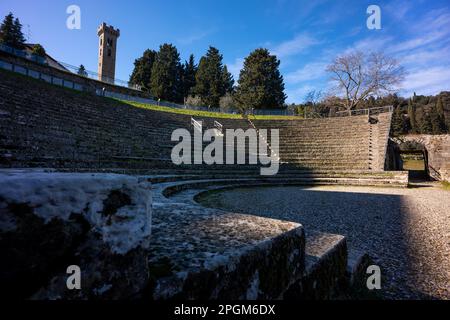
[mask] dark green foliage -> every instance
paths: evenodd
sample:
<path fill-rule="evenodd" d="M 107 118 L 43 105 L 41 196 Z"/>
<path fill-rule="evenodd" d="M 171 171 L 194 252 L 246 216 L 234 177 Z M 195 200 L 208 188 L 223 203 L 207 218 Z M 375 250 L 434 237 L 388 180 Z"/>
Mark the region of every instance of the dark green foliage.
<path fill-rule="evenodd" d="M 171 44 L 165 44 L 161 45 L 152 68 L 151 75 L 151 93 L 156 97 L 168 101 L 182 103 L 183 99 L 182 92 L 183 92 L 182 83 L 182 66 L 181 66 L 179 54 L 175 46 Z"/>
<path fill-rule="evenodd" d="M 185 61 L 183 68 L 182 80 L 183 84 L 183 98 L 187 98 L 191 92 L 193 87 L 195 87 L 195 76 L 197 71 L 197 67 L 195 63 L 194 55 L 192 53 L 189 58 L 189 61 Z"/>
<path fill-rule="evenodd" d="M 284 93 L 284 85 L 283 78 L 279 71 L 280 62 L 275 55 L 270 55 L 268 49 L 260 48 L 254 51 L 245 59 L 243 68 L 240 73 L 236 95 L 236 101 L 242 109 L 266 109 L 283 108 L 286 97 Z"/>
<path fill-rule="evenodd" d="M 416 133 L 418 131 L 418 127 L 416 119 L 416 110 L 415 106 L 412 101 L 412 99 L 409 99 L 408 102 L 408 114 L 410 126 L 410 130 L 412 133 Z"/>
<path fill-rule="evenodd" d="M 234 90 L 234 81 L 233 76 L 229 73 L 226 65 L 224 65 L 222 74 L 224 87 L 225 93 L 232 93 Z"/>
<path fill-rule="evenodd" d="M 130 84 L 135 85 L 141 86 L 143 91 L 150 91 L 151 76 L 152 68 L 156 58 L 157 52 L 153 50 L 148 49 L 144 52 L 142 57 L 135 60 L 134 65 L 134 69 L 130 77 Z"/>
<path fill-rule="evenodd" d="M 433 129 L 431 121 L 431 118 L 429 113 L 424 113 L 422 118 L 420 122 L 420 133 L 425 134 L 431 134 L 433 133 Z"/>
<path fill-rule="evenodd" d="M 0 43 L 19 49 L 23 49 L 25 41 L 24 36 L 22 32 L 22 26 L 18 18 L 14 19 L 14 15 L 10 12 L 4 19 L 0 27 Z"/>
<path fill-rule="evenodd" d="M 391 126 L 392 130 L 392 135 L 397 136 L 404 134 L 406 130 L 405 129 L 405 120 L 404 118 L 402 109 L 400 107 L 396 107 L 394 111 L 392 118 L 392 122 Z"/>
<path fill-rule="evenodd" d="M 86 77 L 88 76 L 88 74 L 83 64 L 81 64 L 77 72 L 78 75 Z"/>
<path fill-rule="evenodd" d="M 432 133 L 435 134 L 442 134 L 446 132 L 446 127 L 445 120 L 443 116 L 443 108 L 441 114 L 438 110 L 438 106 L 436 105 L 431 109 L 430 119 L 432 127 Z"/>
<path fill-rule="evenodd" d="M 447 116 L 446 118 L 444 106 L 443 99 L 441 95 L 439 95 L 436 104 L 436 111 L 439 116 L 438 122 L 439 120 L 440 124 L 440 125 L 443 129 L 443 133 L 448 132 L 450 129 L 450 116 Z"/>
<path fill-rule="evenodd" d="M 220 98 L 225 95 L 228 85 L 224 83 L 224 68 L 222 62 L 223 57 L 220 53 L 219 50 L 210 46 L 205 56 L 201 58 L 199 64 L 195 79 L 196 79 L 196 84 L 192 91 L 193 94 L 200 97 L 205 104 L 212 107 L 219 107 L 220 103 Z"/>
<path fill-rule="evenodd" d="M 436 104 L 436 109 L 437 113 L 442 117 L 445 117 L 444 112 L 444 110 L 442 98 L 443 97 L 439 96 L 438 97 Z"/>
<path fill-rule="evenodd" d="M 32 50 L 32 54 L 43 57 L 46 55 L 46 52 L 42 45 L 38 44 L 37 44 L 35 45 L 34 45 Z"/>
<path fill-rule="evenodd" d="M 17 17 L 14 22 L 14 26 L 13 31 L 14 29 L 15 42 L 15 46 L 18 48 L 23 48 L 23 46 L 25 43 L 25 38 L 22 32 L 22 25 Z"/>

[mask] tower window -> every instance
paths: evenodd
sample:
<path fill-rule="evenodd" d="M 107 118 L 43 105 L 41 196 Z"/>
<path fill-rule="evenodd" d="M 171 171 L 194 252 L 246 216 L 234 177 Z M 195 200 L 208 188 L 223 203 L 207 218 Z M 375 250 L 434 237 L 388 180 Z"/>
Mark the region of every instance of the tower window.
<path fill-rule="evenodd" d="M 112 51 L 111 53 L 111 49 L 108 49 L 108 57 L 111 57 Z"/>

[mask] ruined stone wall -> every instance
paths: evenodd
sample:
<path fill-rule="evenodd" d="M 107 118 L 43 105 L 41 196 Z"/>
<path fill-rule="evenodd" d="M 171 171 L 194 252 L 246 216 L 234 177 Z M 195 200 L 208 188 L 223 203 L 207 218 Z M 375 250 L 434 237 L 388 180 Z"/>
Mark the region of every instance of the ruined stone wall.
<path fill-rule="evenodd" d="M 436 170 L 440 174 L 441 178 L 445 180 L 450 181 L 450 134 L 442 135 L 429 135 L 417 134 L 415 135 L 408 135 L 400 137 L 395 139 L 395 142 L 400 145 L 406 142 L 414 142 L 423 145 L 426 150 L 428 154 L 428 162 L 430 174 L 433 178 L 434 172 L 432 171 Z"/>

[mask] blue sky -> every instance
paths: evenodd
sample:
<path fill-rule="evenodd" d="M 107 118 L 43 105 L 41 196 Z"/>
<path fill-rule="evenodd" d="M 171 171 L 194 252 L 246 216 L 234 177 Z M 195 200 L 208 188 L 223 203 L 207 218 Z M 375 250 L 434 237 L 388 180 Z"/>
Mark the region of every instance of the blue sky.
<path fill-rule="evenodd" d="M 266 47 L 281 60 L 281 71 L 285 80 L 288 102 L 301 102 L 309 90 L 328 90 L 331 85 L 325 68 L 335 56 L 353 49 L 365 51 L 382 51 L 399 59 L 408 72 L 400 93 L 407 96 L 415 91 L 419 94 L 435 94 L 444 90 L 450 90 L 450 0 L 376 1 L 355 0 L 351 1 L 302 0 L 254 1 L 215 0 L 203 1 L 190 0 L 166 1 L 153 0 L 149 1 L 61 0 L 0 0 L 0 14 L 3 18 L 10 10 L 20 19 L 29 42 L 42 44 L 50 55 L 59 60 L 75 65 L 84 64 L 87 69 L 96 71 L 97 61 L 97 26 L 103 21 L 121 29 L 121 35 L 119 39 L 116 78 L 127 80 L 133 68 L 133 61 L 147 48 L 157 49 L 161 43 L 169 42 L 177 46 L 184 61 L 193 52 L 197 61 L 210 45 L 217 47 L 224 56 L 224 61 L 237 80 L 243 59 L 255 48 Z M 372 4 L 380 5 L 382 15 L 382 30 L 370 30 L 366 28 L 367 7 Z M 67 7 L 74 4 L 81 8 L 81 30 L 66 29 Z"/>

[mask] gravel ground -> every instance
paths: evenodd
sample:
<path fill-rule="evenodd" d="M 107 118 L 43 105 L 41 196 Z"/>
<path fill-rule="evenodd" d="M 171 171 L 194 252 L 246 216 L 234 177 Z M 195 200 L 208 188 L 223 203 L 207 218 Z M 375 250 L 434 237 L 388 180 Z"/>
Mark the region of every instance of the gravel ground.
<path fill-rule="evenodd" d="M 381 268 L 383 277 L 382 288 L 382 295 L 389 299 L 450 299 L 450 192 L 434 187 L 423 187 L 408 189 L 336 186 L 304 187 L 287 187 L 242 188 L 212 193 L 202 203 L 216 207 L 222 207 L 232 211 L 253 214 L 302 223 L 307 231 L 314 230 L 345 235 L 348 240 L 349 250 L 355 249 L 366 250 Z"/>

